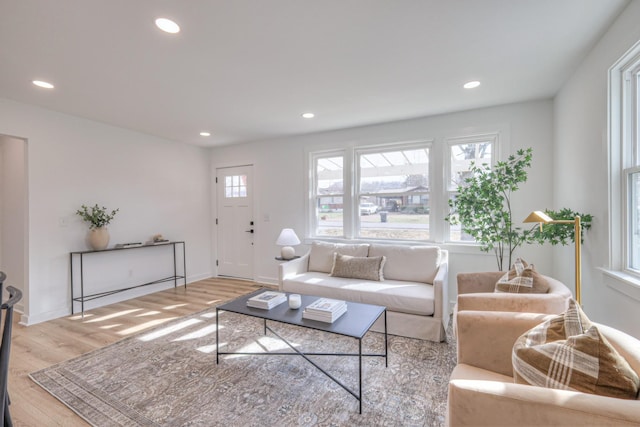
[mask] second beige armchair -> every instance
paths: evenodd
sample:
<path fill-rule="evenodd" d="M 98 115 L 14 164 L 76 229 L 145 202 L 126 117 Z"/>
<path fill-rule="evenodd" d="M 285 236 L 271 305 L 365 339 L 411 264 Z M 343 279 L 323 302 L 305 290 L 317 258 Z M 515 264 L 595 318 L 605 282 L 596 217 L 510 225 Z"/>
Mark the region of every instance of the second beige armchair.
<path fill-rule="evenodd" d="M 457 278 L 457 288 L 458 294 L 456 311 L 465 310 L 515 312 L 558 314 L 565 311 L 569 300 L 572 296 L 571 292 L 562 282 L 547 276 L 542 276 L 549 282 L 549 291 L 544 294 L 534 294 L 494 293 L 496 283 L 505 272 L 477 272 L 475 273 L 458 273 Z"/>

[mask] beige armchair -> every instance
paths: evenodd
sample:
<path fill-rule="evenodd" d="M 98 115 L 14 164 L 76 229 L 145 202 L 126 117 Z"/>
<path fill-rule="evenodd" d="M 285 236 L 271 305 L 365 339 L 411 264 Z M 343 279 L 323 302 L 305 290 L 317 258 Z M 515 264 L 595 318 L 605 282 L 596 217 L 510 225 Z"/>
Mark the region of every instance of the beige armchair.
<path fill-rule="evenodd" d="M 458 364 L 450 376 L 448 402 L 448 425 L 453 426 L 590 426 L 640 426 L 640 401 L 619 399 L 571 391 L 553 389 L 513 383 L 511 356 L 515 340 L 528 330 L 542 322 L 550 316 L 543 314 L 482 311 L 458 311 Z M 640 341 L 615 329 L 596 324 L 602 333 L 616 349 L 629 363 L 632 369 L 640 374 Z"/>
<path fill-rule="evenodd" d="M 564 312 L 572 295 L 571 291 L 561 282 L 548 276 L 543 276 L 548 282 L 550 287 L 547 293 L 541 294 L 494 293 L 495 284 L 505 272 L 477 272 L 475 273 L 458 273 L 457 278 L 457 288 L 458 294 L 456 311 L 465 310 L 492 311 L 521 312 L 556 314 Z"/>

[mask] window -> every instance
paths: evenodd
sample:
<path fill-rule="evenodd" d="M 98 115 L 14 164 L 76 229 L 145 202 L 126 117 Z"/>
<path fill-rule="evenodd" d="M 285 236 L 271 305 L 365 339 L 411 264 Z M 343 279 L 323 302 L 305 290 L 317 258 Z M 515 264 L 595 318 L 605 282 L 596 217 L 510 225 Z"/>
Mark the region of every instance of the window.
<path fill-rule="evenodd" d="M 449 169 L 447 185 L 447 200 L 456 198 L 458 186 L 464 185 L 465 179 L 469 177 L 472 163 L 479 165 L 486 164 L 491 165 L 494 163 L 493 158 L 493 148 L 497 140 L 497 134 L 490 134 L 471 137 L 459 138 L 453 138 L 448 140 L 449 160 Z M 449 226 L 448 241 L 473 241 L 472 237 L 464 233 L 459 224 Z"/>
<path fill-rule="evenodd" d="M 609 112 L 610 186 L 611 190 L 610 209 L 611 256 L 610 263 L 611 268 L 640 277 L 640 104 L 640 41 L 631 49 L 609 70 Z"/>
<path fill-rule="evenodd" d="M 422 144 L 414 148 L 361 150 L 356 151 L 358 170 L 357 200 L 359 200 L 356 237 L 366 238 L 400 240 L 429 240 L 429 146 Z"/>
<path fill-rule="evenodd" d="M 479 163 L 493 163 L 499 133 L 492 133 L 449 139 L 443 139 L 444 143 L 436 143 L 433 139 L 407 143 L 391 143 L 382 145 L 349 147 L 341 150 L 309 153 L 309 236 L 330 238 L 443 242 L 467 240 L 459 228 L 450 230 L 444 218 L 449 212 L 448 199 L 455 196 L 458 182 L 462 181 L 472 161 Z"/>
<path fill-rule="evenodd" d="M 638 135 L 638 127 L 640 112 L 639 104 L 640 94 L 640 87 L 638 83 L 640 78 L 640 60 L 639 60 L 623 71 L 623 92 L 622 137 L 628 159 L 624 162 L 625 192 L 623 196 L 626 202 L 626 225 L 625 236 L 627 240 L 625 247 L 627 268 L 635 273 L 640 275 L 640 147 Z"/>
<path fill-rule="evenodd" d="M 344 236 L 343 217 L 344 183 L 344 155 L 337 153 L 332 153 L 314 156 L 313 163 L 314 183 L 314 187 L 312 191 L 314 202 L 315 236 Z"/>
<path fill-rule="evenodd" d="M 225 176 L 225 198 L 242 198 L 247 197 L 247 175 L 234 175 L 232 176 Z"/>

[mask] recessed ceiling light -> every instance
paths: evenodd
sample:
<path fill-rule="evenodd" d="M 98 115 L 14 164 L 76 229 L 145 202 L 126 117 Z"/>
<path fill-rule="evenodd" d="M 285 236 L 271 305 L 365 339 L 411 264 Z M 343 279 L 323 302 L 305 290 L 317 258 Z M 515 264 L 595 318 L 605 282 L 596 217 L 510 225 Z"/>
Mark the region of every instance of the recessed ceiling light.
<path fill-rule="evenodd" d="M 204 131 L 202 132 L 200 132 L 200 136 L 207 137 L 211 135 L 210 132 Z"/>
<path fill-rule="evenodd" d="M 32 83 L 37 86 L 43 88 L 49 89 L 53 89 L 54 87 L 54 85 L 50 83 L 43 81 L 37 80 L 33 80 Z"/>
<path fill-rule="evenodd" d="M 462 86 L 466 89 L 470 89 L 475 88 L 481 85 L 479 81 L 471 81 L 466 83 Z"/>
<path fill-rule="evenodd" d="M 159 18 L 155 20 L 155 22 L 156 26 L 163 31 L 174 34 L 179 32 L 180 31 L 180 27 L 173 21 L 169 19 L 165 18 Z"/>
<path fill-rule="evenodd" d="M 313 113 L 307 112 L 309 113 L 303 113 L 302 116 L 303 118 L 307 118 L 307 119 L 315 117 L 315 114 Z"/>

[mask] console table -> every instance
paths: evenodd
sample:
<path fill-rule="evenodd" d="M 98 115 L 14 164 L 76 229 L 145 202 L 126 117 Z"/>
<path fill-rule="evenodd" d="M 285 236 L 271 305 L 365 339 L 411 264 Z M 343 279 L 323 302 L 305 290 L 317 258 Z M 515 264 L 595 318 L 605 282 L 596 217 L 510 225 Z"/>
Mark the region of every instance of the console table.
<path fill-rule="evenodd" d="M 84 302 L 141 287 L 174 280 L 174 288 L 176 288 L 178 279 L 184 279 L 185 290 L 187 286 L 186 277 L 186 246 L 184 241 L 173 241 L 162 244 L 144 245 L 131 247 L 117 248 L 113 248 L 101 250 L 94 250 L 70 252 L 70 259 L 71 303 L 71 314 L 74 314 L 74 302 L 80 302 L 82 314 L 84 314 Z M 173 275 L 142 284 L 86 295 L 84 292 L 84 275 L 83 260 L 85 256 L 91 256 L 98 254 L 115 251 L 121 251 L 156 248 L 172 246 L 173 250 Z M 79 260 L 80 275 L 80 296 L 76 297 L 74 291 L 74 260 Z M 177 248 L 178 244 L 182 246 L 183 275 L 178 275 L 177 270 Z"/>

